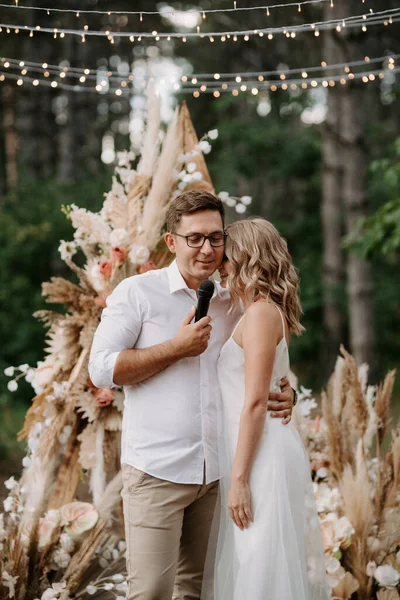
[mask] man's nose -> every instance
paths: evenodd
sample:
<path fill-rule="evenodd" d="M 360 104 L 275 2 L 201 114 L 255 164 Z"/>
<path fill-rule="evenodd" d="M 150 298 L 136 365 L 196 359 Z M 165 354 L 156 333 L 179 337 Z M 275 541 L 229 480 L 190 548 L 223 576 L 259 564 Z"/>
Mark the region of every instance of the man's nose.
<path fill-rule="evenodd" d="M 203 254 L 207 254 L 207 255 L 214 252 L 214 251 L 213 247 L 212 247 L 209 239 L 206 239 L 201 250 Z"/>

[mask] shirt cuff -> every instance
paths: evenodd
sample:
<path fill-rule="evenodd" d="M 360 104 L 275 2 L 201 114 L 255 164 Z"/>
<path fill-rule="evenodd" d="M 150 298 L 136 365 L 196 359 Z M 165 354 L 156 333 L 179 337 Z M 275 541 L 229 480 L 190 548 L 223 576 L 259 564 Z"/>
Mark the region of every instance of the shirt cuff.
<path fill-rule="evenodd" d="M 110 388 L 114 388 L 121 387 L 113 382 L 114 369 L 116 361 L 121 351 L 116 351 L 103 356 L 103 360 L 101 360 L 99 365 L 96 365 L 96 360 L 89 364 L 89 374 L 94 385 L 99 388 L 103 387 Z M 97 360 L 99 360 L 98 356 Z"/>

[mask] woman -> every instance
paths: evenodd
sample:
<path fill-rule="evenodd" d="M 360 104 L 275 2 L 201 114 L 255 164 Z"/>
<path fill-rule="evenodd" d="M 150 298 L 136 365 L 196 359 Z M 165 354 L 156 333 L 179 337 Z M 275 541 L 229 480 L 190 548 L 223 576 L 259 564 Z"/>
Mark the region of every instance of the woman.
<path fill-rule="evenodd" d="M 330 597 L 326 583 L 322 541 L 312 489 L 309 461 L 299 435 L 293 424 L 283 425 L 281 421 L 271 418 L 267 410 L 268 393 L 279 389 L 278 383 L 289 371 L 288 347 L 291 333 L 300 335 L 303 329 L 299 321 L 301 308 L 298 296 L 299 281 L 285 242 L 270 222 L 256 218 L 234 223 L 227 228 L 226 257 L 222 270 L 222 279 L 227 273 L 227 283 L 233 302 L 243 302 L 244 314 L 221 352 L 218 369 L 221 392 L 221 459 L 221 515 L 215 567 L 214 600 L 326 600 Z"/>

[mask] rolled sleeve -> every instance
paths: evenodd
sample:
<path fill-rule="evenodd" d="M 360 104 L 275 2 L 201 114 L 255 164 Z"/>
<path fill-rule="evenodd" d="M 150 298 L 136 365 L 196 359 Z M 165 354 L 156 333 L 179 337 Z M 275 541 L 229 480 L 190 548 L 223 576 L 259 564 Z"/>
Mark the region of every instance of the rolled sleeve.
<path fill-rule="evenodd" d="M 146 302 L 135 281 L 135 276 L 122 281 L 107 299 L 107 305 L 103 311 L 100 323 L 95 333 L 89 360 L 89 375 L 95 387 L 117 387 L 114 383 L 113 378 L 115 364 L 120 353 L 124 350 L 134 348 L 140 333 L 146 309 Z"/>

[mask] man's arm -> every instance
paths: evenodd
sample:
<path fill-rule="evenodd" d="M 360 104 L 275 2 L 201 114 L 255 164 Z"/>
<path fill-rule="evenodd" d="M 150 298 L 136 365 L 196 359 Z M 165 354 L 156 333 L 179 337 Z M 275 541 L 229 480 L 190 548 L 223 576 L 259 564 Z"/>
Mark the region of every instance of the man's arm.
<path fill-rule="evenodd" d="M 144 349 L 126 349 L 119 354 L 114 367 L 113 380 L 116 385 L 134 385 L 151 377 L 183 358 L 201 354 L 206 350 L 211 332 L 210 317 L 206 317 L 194 324 L 190 324 L 196 313 L 196 307 L 193 307 L 181 324 L 176 335 L 172 340 Z"/>
<path fill-rule="evenodd" d="M 182 358 L 192 356 L 197 356 L 206 350 L 211 332 L 210 318 L 206 317 L 195 324 L 190 324 L 196 312 L 194 306 L 181 324 L 176 335 L 172 340 L 144 349 L 134 349 L 148 308 L 146 299 L 141 294 L 139 289 L 129 280 L 123 280 L 107 300 L 107 307 L 103 312 L 101 321 L 95 333 L 89 360 L 89 373 L 93 384 L 97 387 L 113 387 L 123 385 L 134 385 L 156 374 Z"/>

